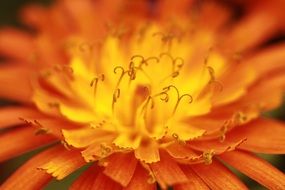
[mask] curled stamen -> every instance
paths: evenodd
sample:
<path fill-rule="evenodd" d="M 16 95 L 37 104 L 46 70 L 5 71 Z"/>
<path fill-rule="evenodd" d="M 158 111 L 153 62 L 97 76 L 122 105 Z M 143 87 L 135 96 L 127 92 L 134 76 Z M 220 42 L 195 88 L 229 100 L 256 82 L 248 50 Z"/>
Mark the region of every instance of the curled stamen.
<path fill-rule="evenodd" d="M 118 66 L 114 68 L 114 73 L 117 74 L 119 69 L 120 71 L 121 69 L 121 74 L 117 82 L 116 89 L 118 88 L 125 74 L 127 73 L 123 67 L 119 66 Z"/>
<path fill-rule="evenodd" d="M 148 185 L 149 184 L 152 184 L 156 182 L 155 176 L 154 176 L 153 172 L 149 172 L 149 176 L 147 180 Z"/>
<path fill-rule="evenodd" d="M 184 64 L 184 59 L 180 57 L 173 58 L 173 56 L 171 54 L 166 52 L 167 53 L 162 53 L 160 54 L 160 58 L 165 57 L 163 56 L 170 58 L 172 62 L 172 72 L 171 76 L 174 78 L 178 76 L 180 71 Z"/>
<path fill-rule="evenodd" d="M 120 96 L 120 89 L 118 88 L 114 91 L 113 95 L 112 108 L 113 112 L 114 110 L 114 106 Z"/>
<path fill-rule="evenodd" d="M 178 107 L 182 99 L 182 98 L 187 97 L 190 99 L 189 103 L 190 105 L 193 101 L 193 97 L 189 94 L 184 94 L 180 96 L 179 90 L 173 85 L 169 85 L 171 86 L 164 87 L 163 89 L 166 94 L 171 88 L 175 89 L 175 90 L 177 94 L 177 101 L 174 108 L 173 112 L 173 116 L 175 114 Z"/>
<path fill-rule="evenodd" d="M 209 83 L 216 81 L 215 80 L 215 72 L 213 68 L 209 66 L 206 67 L 208 71 L 210 76 L 210 80 Z"/>
<path fill-rule="evenodd" d="M 131 57 L 131 61 L 134 62 L 135 60 L 135 59 L 139 58 L 140 60 L 138 68 L 141 69 L 143 65 L 148 66 L 148 62 L 152 60 L 156 61 L 157 63 L 159 62 L 159 58 L 155 57 L 149 57 L 145 59 L 143 56 L 139 55 L 135 55 Z"/>
<path fill-rule="evenodd" d="M 93 79 L 92 80 L 90 83 L 90 86 L 93 87 L 94 85 L 94 89 L 93 92 L 94 96 L 96 96 L 98 81 L 101 80 L 103 82 L 105 79 L 105 75 L 103 74 L 102 73 L 100 77 L 96 77 Z"/>
<path fill-rule="evenodd" d="M 165 34 L 161 32 L 157 32 L 153 34 L 154 38 L 156 36 L 161 36 L 161 40 L 166 43 L 170 43 L 170 45 L 172 41 L 176 36 L 175 35 L 170 33 L 171 34 Z"/>

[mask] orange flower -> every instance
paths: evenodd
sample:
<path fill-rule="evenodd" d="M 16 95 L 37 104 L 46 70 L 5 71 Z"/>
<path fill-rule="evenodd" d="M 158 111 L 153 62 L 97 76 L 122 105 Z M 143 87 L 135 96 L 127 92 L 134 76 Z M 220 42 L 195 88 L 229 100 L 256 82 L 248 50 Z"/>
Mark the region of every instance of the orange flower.
<path fill-rule="evenodd" d="M 163 189 L 173 186 L 175 190 L 198 189 L 246 189 L 246 187 L 224 164 L 228 164 L 270 189 L 285 189 L 285 175 L 265 161 L 257 157 L 253 153 L 281 154 L 285 153 L 285 128 L 282 122 L 262 117 L 261 113 L 272 109 L 280 105 L 285 85 L 285 45 L 282 43 L 261 49 L 259 46 L 278 31 L 281 27 L 279 14 L 269 15 L 277 12 L 276 5 L 266 9 L 252 8 L 244 17 L 234 20 L 232 7 L 212 1 L 199 2 L 187 0 L 177 2 L 164 0 L 156 1 L 134 1 L 112 0 L 106 1 L 78 0 L 57 2 L 54 6 L 47 8 L 32 6 L 23 11 L 24 22 L 32 28 L 33 34 L 27 33 L 12 29 L 2 29 L 0 39 L 0 53 L 8 58 L 8 64 L 1 65 L 0 74 L 0 96 L 20 103 L 13 106 L 2 107 L 0 111 L 0 127 L 5 130 L 0 137 L 0 161 L 6 160 L 37 148 L 51 145 L 23 165 L 2 185 L 2 189 L 39 189 L 46 185 L 53 177 L 60 180 L 90 162 L 91 166 L 72 184 L 71 189 L 111 189 L 137 190 L 156 189 L 156 183 Z"/>

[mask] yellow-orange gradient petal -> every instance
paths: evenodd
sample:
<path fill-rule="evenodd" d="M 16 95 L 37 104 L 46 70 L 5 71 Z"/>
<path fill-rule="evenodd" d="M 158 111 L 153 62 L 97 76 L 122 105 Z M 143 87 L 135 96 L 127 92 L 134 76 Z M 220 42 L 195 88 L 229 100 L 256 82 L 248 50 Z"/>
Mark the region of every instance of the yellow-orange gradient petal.
<path fill-rule="evenodd" d="M 47 134 L 38 134 L 37 136 L 37 129 L 34 128 L 30 126 L 21 126 L 23 127 L 18 127 L 14 129 L 11 129 L 0 134 L 0 161 L 3 161 L 14 157 L 20 155 L 24 153 L 38 148 L 52 143 L 56 141 L 56 139 L 54 136 Z"/>
<path fill-rule="evenodd" d="M 276 189 L 276 190 L 280 189 L 285 189 L 285 174 L 280 171 L 273 166 L 269 163 L 264 160 L 261 159 L 256 156 L 246 152 L 240 151 L 232 151 L 234 152 L 229 152 L 224 154 L 220 156 L 221 159 L 232 166 L 248 176 L 255 180 L 269 189 Z"/>
<path fill-rule="evenodd" d="M 202 164 L 192 165 L 191 167 L 195 172 L 210 188 L 211 189 L 217 189 L 238 190 L 246 190 L 247 188 L 232 172 L 216 160 L 212 160 L 214 161 L 209 165 Z"/>
<path fill-rule="evenodd" d="M 73 172 L 78 169 L 85 164 L 84 160 L 81 156 L 80 152 L 76 150 L 68 150 L 63 147 L 61 147 L 61 152 L 51 158 L 45 163 L 43 164 L 38 166 L 39 169 L 41 169 L 50 174 L 58 180 L 62 179 Z"/>
<path fill-rule="evenodd" d="M 23 165 L 12 175 L 2 184 L 1 189 L 9 190 L 20 189 L 27 190 L 36 189 L 40 189 L 45 186 L 48 182 L 52 180 L 52 176 L 51 176 L 45 172 L 38 169 L 38 166 L 47 162 L 55 156 L 57 156 L 63 150 L 61 146 L 56 146 L 52 148 L 51 148 L 40 153 L 32 158 Z"/>

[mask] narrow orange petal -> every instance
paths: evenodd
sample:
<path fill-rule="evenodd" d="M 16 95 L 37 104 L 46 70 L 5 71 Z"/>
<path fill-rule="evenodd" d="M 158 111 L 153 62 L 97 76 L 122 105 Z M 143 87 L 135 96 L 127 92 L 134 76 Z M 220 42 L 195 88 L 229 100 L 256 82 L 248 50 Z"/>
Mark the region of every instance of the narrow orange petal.
<path fill-rule="evenodd" d="M 171 1 L 165 0 L 159 0 L 161 1 L 157 1 L 157 7 L 159 16 L 163 19 L 167 19 L 177 16 L 174 14 L 178 12 L 182 14 L 187 12 L 188 13 L 189 8 L 190 8 L 194 1 L 192 0 L 182 0 L 178 2 Z"/>
<path fill-rule="evenodd" d="M 81 155 L 79 151 L 65 150 L 67 149 L 62 148 L 61 152 L 59 153 L 48 161 L 40 166 L 39 165 L 39 169 L 43 169 L 44 170 L 48 173 L 50 174 L 57 179 L 60 180 L 62 179 L 73 172 L 78 169 L 85 164 L 85 162 Z"/>
<path fill-rule="evenodd" d="M 222 141 L 219 139 L 199 141 L 195 141 L 189 142 L 189 146 L 194 149 L 200 151 L 204 152 L 202 151 L 214 150 L 215 154 L 219 154 L 224 152 L 233 150 L 242 144 L 246 142 L 246 138 L 242 139 L 232 139 L 227 137 L 229 136 L 226 136 L 226 139 Z"/>
<path fill-rule="evenodd" d="M 119 183 L 123 186 L 125 187 L 128 185 L 132 178 L 134 174 L 136 168 L 137 162 L 137 160 L 132 152 L 130 153 L 121 153 L 111 155 L 109 159 L 108 160 L 109 164 L 107 166 L 104 171 L 104 174 L 108 176 L 115 181 Z"/>
<path fill-rule="evenodd" d="M 276 71 L 285 68 L 284 58 L 285 60 L 284 50 L 285 52 L 285 45 L 283 44 L 279 44 L 264 49 L 264 50 L 258 52 L 258 53 L 246 58 L 244 62 L 242 62 L 243 67 L 244 66 L 246 65 L 250 65 L 254 66 L 255 70 L 258 74 L 259 76 L 263 76 L 267 73 L 276 70 Z"/>
<path fill-rule="evenodd" d="M 285 189 L 285 174 L 280 171 L 273 166 L 269 163 L 249 153 L 241 151 L 233 151 L 221 155 L 220 157 L 226 162 L 237 169 L 258 182 L 263 185 L 269 189 Z"/>
<path fill-rule="evenodd" d="M 152 164 L 150 164 L 150 166 L 156 179 L 161 186 L 163 188 L 167 188 L 167 186 L 171 186 L 175 184 L 183 183 L 188 181 L 188 179 L 181 169 L 179 165 L 173 160 L 171 158 L 168 154 L 168 153 L 161 151 L 160 154 L 161 158 L 160 161 Z"/>
<path fill-rule="evenodd" d="M 19 118 L 27 119 L 25 118 L 31 119 L 29 118 L 37 119 L 43 117 L 43 116 L 40 112 L 35 109 L 27 107 L 19 107 L 13 106 L 15 107 L 9 106 L 11 107 L 4 107 L 0 109 L 0 128 L 5 128 L 14 126 L 18 125 L 23 124 L 23 121 Z"/>
<path fill-rule="evenodd" d="M 274 34 L 278 29 L 278 19 L 274 16 L 271 15 L 272 13 L 266 10 L 262 9 L 255 9 L 257 10 L 252 10 L 247 16 L 241 19 L 235 26 L 231 34 L 226 35 L 227 37 L 227 45 L 236 51 L 240 52 L 253 47 L 261 43 Z M 254 31 L 259 31 L 258 34 Z M 263 24 L 267 22 L 266 26 Z M 257 35 L 250 35 L 252 34 L 256 34 Z"/>
<path fill-rule="evenodd" d="M 52 148 L 51 148 L 40 153 L 32 158 L 23 165 L 2 184 L 1 189 L 9 190 L 20 189 L 25 190 L 38 189 L 42 189 L 52 178 L 53 177 L 43 171 L 37 169 L 39 165 L 49 161 L 52 158 L 58 154 L 62 151 L 62 147 L 61 146 L 57 146 Z"/>
<path fill-rule="evenodd" d="M 156 190 L 156 185 L 155 183 L 151 183 L 153 184 L 147 182 L 149 178 L 149 176 L 145 169 L 139 164 L 138 164 L 134 174 L 133 177 L 130 182 L 126 188 L 123 188 L 123 190 L 134 190 L 132 189 L 141 190 Z"/>
<path fill-rule="evenodd" d="M 191 167 L 195 172 L 210 188 L 211 189 L 217 189 L 238 190 L 243 190 L 248 188 L 232 173 L 232 172 L 220 163 L 217 161 L 213 160 L 213 161 L 210 165 L 200 164 L 191 165 Z"/>
<path fill-rule="evenodd" d="M 32 91 L 31 85 L 29 79 L 30 72 L 25 68 L 21 67 L 18 65 L 12 65 L 6 66 L 8 65 L 2 65 L 0 71 L 0 82 L 3 87 L 4 88 L 0 88 L 0 97 L 16 101 L 27 102 L 31 101 Z"/>
<path fill-rule="evenodd" d="M 239 127 L 230 132 L 225 138 L 231 140 L 243 138 L 247 138 L 247 140 L 239 146 L 239 148 L 253 152 L 271 154 L 285 154 L 285 127 L 283 123 L 269 119 L 264 119 L 260 118 L 244 126 Z"/>
<path fill-rule="evenodd" d="M 92 190 L 92 186 L 97 177 L 100 172 L 102 172 L 102 169 L 95 164 L 93 165 L 80 175 L 80 177 L 76 179 L 72 185 L 71 184 L 70 190 Z"/>
<path fill-rule="evenodd" d="M 20 127 L 6 131 L 6 132 L 1 133 L 0 138 L 0 161 L 3 161 L 14 157 L 20 155 L 24 153 L 46 145 L 56 141 L 56 140 L 53 136 L 45 134 L 46 135 L 38 135 L 34 134 L 38 131 L 33 128 L 28 126 L 23 126 L 25 127 Z"/>
<path fill-rule="evenodd" d="M 8 29 L 2 29 L 0 33 L 0 54 L 1 54 L 8 57 L 24 61 L 29 61 L 32 57 L 32 52 L 34 48 L 33 46 L 33 42 L 32 37 L 18 30 L 11 29 L 6 28 Z"/>
<path fill-rule="evenodd" d="M 204 190 L 208 190 L 210 189 L 200 177 L 188 166 L 182 166 L 182 169 L 184 173 L 185 173 L 189 180 L 187 183 L 185 183 L 179 184 L 174 186 L 174 190 L 187 190 L 191 189 Z"/>

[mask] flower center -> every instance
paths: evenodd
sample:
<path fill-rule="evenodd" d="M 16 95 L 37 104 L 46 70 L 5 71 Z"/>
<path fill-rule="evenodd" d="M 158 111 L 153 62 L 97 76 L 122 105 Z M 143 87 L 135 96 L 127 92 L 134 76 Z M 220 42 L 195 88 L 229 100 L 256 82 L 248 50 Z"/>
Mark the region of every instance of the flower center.
<path fill-rule="evenodd" d="M 224 68 L 224 61 L 218 53 L 210 52 L 209 48 L 213 42 L 211 35 L 202 32 L 197 34 L 189 33 L 182 33 L 182 29 L 172 33 L 166 34 L 162 33 L 163 28 L 153 25 L 142 33 L 138 32 L 123 39 L 112 36 L 107 37 L 100 46 L 90 45 L 81 42 L 77 39 L 70 39 L 73 44 L 68 50 L 72 58 L 70 65 L 53 66 L 43 71 L 35 84 L 34 101 L 43 112 L 61 117 L 68 120 L 82 125 L 95 131 L 102 131 L 112 134 L 110 138 L 104 140 L 98 144 L 106 143 L 114 144 L 117 148 L 136 149 L 153 144 L 157 147 L 174 142 L 183 142 L 200 137 L 204 134 L 204 130 L 188 125 L 186 119 L 208 113 L 211 108 L 211 99 L 221 88 L 220 83 L 216 81 L 216 77 L 222 73 Z"/>

